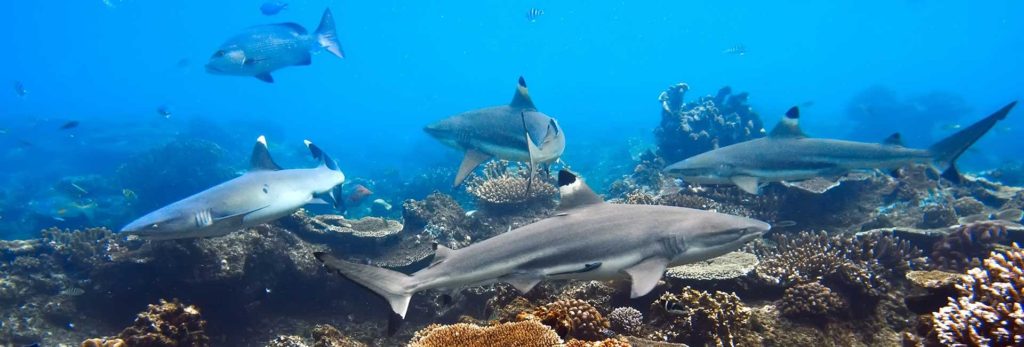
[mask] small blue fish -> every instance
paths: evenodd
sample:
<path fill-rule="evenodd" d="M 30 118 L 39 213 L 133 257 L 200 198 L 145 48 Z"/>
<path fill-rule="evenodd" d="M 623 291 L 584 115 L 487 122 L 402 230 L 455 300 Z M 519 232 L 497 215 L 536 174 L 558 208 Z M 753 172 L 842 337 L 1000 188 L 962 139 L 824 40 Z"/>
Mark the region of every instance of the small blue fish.
<path fill-rule="evenodd" d="M 164 117 L 165 119 L 169 119 L 171 117 L 172 113 L 169 107 L 165 105 L 162 105 L 157 108 L 157 113 Z"/>
<path fill-rule="evenodd" d="M 543 10 L 535 8 L 532 8 L 528 10 L 526 14 L 526 18 L 532 22 L 536 22 L 537 18 L 545 14 Z"/>
<path fill-rule="evenodd" d="M 28 90 L 25 88 L 24 84 L 20 81 L 15 81 L 14 84 L 14 89 L 17 96 L 23 98 L 28 94 Z"/>
<path fill-rule="evenodd" d="M 745 55 L 746 51 L 746 49 L 744 45 L 740 44 L 733 47 L 728 48 L 723 51 L 723 54 L 737 55 L 741 56 Z"/>
<path fill-rule="evenodd" d="M 288 5 L 287 3 L 280 1 L 267 1 L 261 5 L 260 9 L 261 13 L 268 16 L 272 16 L 277 14 L 281 11 L 285 9 Z"/>

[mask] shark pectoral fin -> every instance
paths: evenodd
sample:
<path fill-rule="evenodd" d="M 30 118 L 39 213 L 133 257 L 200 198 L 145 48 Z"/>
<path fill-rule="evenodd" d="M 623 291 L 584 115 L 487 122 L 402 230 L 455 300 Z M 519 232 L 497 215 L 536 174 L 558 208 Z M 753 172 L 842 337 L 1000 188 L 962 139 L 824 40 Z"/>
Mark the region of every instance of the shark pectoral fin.
<path fill-rule="evenodd" d="M 262 73 L 254 75 L 254 77 L 262 81 L 269 83 L 274 83 L 274 82 L 273 78 L 269 72 L 265 73 Z"/>
<path fill-rule="evenodd" d="M 309 204 L 322 204 L 331 205 L 331 203 L 322 198 L 316 197 L 313 198 L 313 199 L 309 201 Z"/>
<path fill-rule="evenodd" d="M 603 199 L 594 192 L 585 182 L 570 171 L 564 169 L 559 172 L 558 179 L 559 191 L 561 195 L 559 205 L 557 209 L 559 215 L 567 215 L 567 211 L 576 207 L 603 203 Z"/>
<path fill-rule="evenodd" d="M 644 260 L 624 270 L 631 277 L 631 298 L 637 298 L 648 294 L 657 284 L 663 275 L 670 260 L 663 257 L 652 257 Z"/>
<path fill-rule="evenodd" d="M 631 277 L 631 298 L 637 298 L 648 294 L 657 284 L 663 275 L 669 262 L 668 258 L 660 257 L 650 257 L 624 270 Z"/>
<path fill-rule="evenodd" d="M 257 139 L 257 141 L 253 148 L 250 160 L 250 171 L 268 170 L 273 171 L 281 170 L 281 168 L 272 158 L 269 153 L 267 142 L 264 135 L 260 135 Z"/>
<path fill-rule="evenodd" d="M 229 215 L 223 216 L 214 217 L 211 224 L 216 223 L 241 226 L 243 223 L 246 216 L 254 212 L 261 210 L 270 206 L 269 204 L 264 206 L 247 211 Z"/>
<path fill-rule="evenodd" d="M 479 151 L 474 149 L 470 149 L 465 152 L 466 153 L 460 166 L 454 182 L 453 187 L 459 186 L 477 166 L 491 158 L 491 155 Z"/>
<path fill-rule="evenodd" d="M 510 103 L 510 106 L 515 108 L 532 109 L 536 109 L 529 95 L 525 80 L 522 76 L 520 76 L 518 82 L 517 88 L 512 100 Z"/>
<path fill-rule="evenodd" d="M 743 191 L 752 194 L 759 194 L 759 182 L 756 177 L 748 176 L 734 176 L 729 179 Z"/>
<path fill-rule="evenodd" d="M 310 52 L 306 52 L 305 56 L 299 61 L 294 65 L 299 66 L 306 66 L 311 65 L 312 61 L 311 58 L 311 54 L 308 53 Z"/>
<path fill-rule="evenodd" d="M 527 293 L 540 282 L 542 278 L 538 276 L 522 275 L 515 276 L 510 276 L 501 280 L 508 283 L 517 289 L 520 293 L 525 294 Z"/>

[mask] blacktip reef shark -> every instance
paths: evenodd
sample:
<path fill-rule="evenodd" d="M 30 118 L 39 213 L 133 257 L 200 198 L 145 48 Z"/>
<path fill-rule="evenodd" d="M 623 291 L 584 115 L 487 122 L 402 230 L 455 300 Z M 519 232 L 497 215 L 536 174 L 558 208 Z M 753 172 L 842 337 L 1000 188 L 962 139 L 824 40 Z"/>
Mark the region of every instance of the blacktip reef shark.
<path fill-rule="evenodd" d="M 530 163 L 530 183 L 539 164 L 551 163 L 559 159 L 565 149 L 565 139 L 562 130 L 555 119 L 537 110 L 529 95 L 525 80 L 520 76 L 512 101 L 507 105 L 482 108 L 455 115 L 426 126 L 424 130 L 442 143 L 466 152 L 452 187 L 458 187 L 470 173 L 483 162 L 493 158 Z"/>
<path fill-rule="evenodd" d="M 558 176 L 561 199 L 556 215 L 457 250 L 435 245 L 435 255 L 431 265 L 411 275 L 373 266 L 343 261 L 320 251 L 314 254 L 328 269 L 365 287 L 386 299 L 395 313 L 404 319 L 412 294 L 423 290 L 439 288 L 456 288 L 500 282 L 508 283 L 525 294 L 543 279 L 604 280 L 626 278 L 631 279 L 631 298 L 647 295 L 654 288 L 668 267 L 710 259 L 733 251 L 770 230 L 771 226 L 762 221 L 714 212 L 670 206 L 614 204 L 606 203 L 581 180 L 567 170 L 561 170 Z"/>
<path fill-rule="evenodd" d="M 147 214 L 124 227 L 121 232 L 130 235 L 137 235 L 143 239 L 160 240 L 220 236 L 248 227 L 268 222 L 290 214 L 308 203 L 332 203 L 337 207 L 334 191 L 344 182 L 345 178 L 335 161 L 310 141 L 305 141 L 306 146 L 320 163 L 319 167 L 308 169 L 283 169 L 274 162 L 269 153 L 265 137 L 260 135 L 254 147 L 251 158 L 251 169 L 245 174 Z"/>
<path fill-rule="evenodd" d="M 798 122 L 800 112 L 797 107 L 790 108 L 783 118 L 767 137 L 739 143 L 709 151 L 670 165 L 663 170 L 670 175 L 680 177 L 685 181 L 700 184 L 734 184 L 748 193 L 757 194 L 762 183 L 784 181 L 796 181 L 819 177 L 836 177 L 856 170 L 879 169 L 894 169 L 913 163 L 929 164 L 936 169 L 943 172 L 942 176 L 954 182 L 959 181 L 960 175 L 955 166 L 956 159 L 1008 114 L 1015 105 L 1015 100 L 994 113 L 925 149 L 908 148 L 901 145 L 898 132 L 881 143 L 869 143 L 807 137 L 800 128 Z"/>

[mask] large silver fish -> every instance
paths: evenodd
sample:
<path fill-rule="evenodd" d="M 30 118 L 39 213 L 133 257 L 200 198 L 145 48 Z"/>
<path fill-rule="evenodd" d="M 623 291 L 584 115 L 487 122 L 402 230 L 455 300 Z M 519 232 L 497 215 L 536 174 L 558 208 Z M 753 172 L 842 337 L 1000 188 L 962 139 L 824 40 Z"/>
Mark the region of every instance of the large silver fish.
<path fill-rule="evenodd" d="M 564 170 L 559 173 L 561 201 L 556 215 L 457 250 L 436 246 L 433 264 L 411 275 L 372 266 L 343 261 L 325 253 L 318 252 L 314 255 L 330 270 L 371 290 L 388 301 L 394 313 L 404 317 L 413 294 L 427 289 L 456 288 L 500 282 L 509 283 L 524 294 L 544 279 L 608 280 L 628 278 L 632 281 L 631 297 L 636 298 L 647 294 L 654 288 L 668 267 L 706 260 L 736 250 L 770 230 L 771 226 L 762 221 L 714 212 L 669 206 L 614 204 L 606 203 L 583 182 L 570 172 Z"/>
<path fill-rule="evenodd" d="M 273 83 L 272 72 L 285 67 L 310 65 L 312 52 L 319 49 L 323 49 L 340 58 L 345 57 L 338 39 L 333 18 L 330 9 L 325 9 L 320 23 L 314 34 L 309 34 L 305 28 L 295 23 L 283 23 L 255 26 L 225 41 L 211 57 L 205 68 L 210 74 L 245 76 L 252 76 L 269 83 Z"/>
<path fill-rule="evenodd" d="M 268 222 L 292 213 L 299 208 L 310 203 L 333 203 L 337 208 L 339 196 L 335 195 L 336 188 L 344 182 L 345 177 L 335 162 L 316 146 L 306 140 L 306 145 L 314 156 L 322 162 L 318 167 L 310 169 L 281 169 L 270 157 L 264 136 L 260 136 L 254 148 L 251 160 L 252 169 L 245 174 L 147 214 L 124 227 L 120 232 L 137 235 L 145 239 L 157 240 L 221 236 L 248 227 Z"/>
<path fill-rule="evenodd" d="M 555 119 L 539 111 L 530 98 L 524 78 L 520 76 L 516 91 L 511 102 L 507 105 L 482 108 L 458 114 L 428 125 L 424 130 L 442 143 L 465 152 L 465 155 L 452 186 L 457 186 L 478 166 L 491 158 L 496 158 L 514 161 L 527 162 L 531 164 L 531 179 L 537 165 L 554 162 L 561 156 L 565 147 L 564 133 Z"/>
<path fill-rule="evenodd" d="M 938 170 L 944 170 L 943 177 L 957 182 L 960 177 L 955 166 L 956 159 L 998 122 L 1006 117 L 1017 102 L 1012 102 L 989 116 L 925 149 L 908 148 L 901 145 L 897 133 L 882 143 L 869 143 L 807 137 L 798 126 L 799 108 L 793 107 L 767 137 L 739 143 L 709 151 L 670 165 L 665 168 L 665 172 L 689 182 L 701 184 L 734 184 L 746 192 L 754 194 L 758 193 L 761 182 L 796 181 L 820 177 L 831 177 L 840 176 L 854 170 L 873 169 L 894 169 L 913 163 L 929 164 Z"/>

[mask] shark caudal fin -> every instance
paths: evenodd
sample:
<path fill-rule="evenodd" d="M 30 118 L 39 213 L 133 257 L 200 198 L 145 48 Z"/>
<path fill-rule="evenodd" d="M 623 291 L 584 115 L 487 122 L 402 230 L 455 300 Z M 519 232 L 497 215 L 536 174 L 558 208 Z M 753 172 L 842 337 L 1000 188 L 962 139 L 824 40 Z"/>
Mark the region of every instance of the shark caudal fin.
<path fill-rule="evenodd" d="M 338 38 L 332 13 L 329 8 L 324 11 L 319 25 L 314 33 L 316 40 L 320 47 L 340 58 L 344 58 L 344 53 Z"/>
<path fill-rule="evenodd" d="M 316 159 L 320 161 L 320 167 L 326 169 L 338 172 L 341 176 L 341 182 L 345 180 L 344 174 L 340 169 L 335 161 L 325 152 L 309 140 L 304 140 L 304 143 L 310 151 L 312 156 Z M 342 184 L 338 184 L 332 189 L 324 193 L 315 194 L 314 197 L 328 203 L 337 211 L 344 212 L 345 207 L 343 200 Z"/>
<path fill-rule="evenodd" d="M 996 123 L 1005 118 L 1012 108 L 1016 105 L 1016 101 L 1008 104 L 992 114 L 964 129 L 946 138 L 931 146 L 928 150 L 933 155 L 933 165 L 938 169 L 943 170 L 943 177 L 955 182 L 959 181 L 960 175 L 955 166 L 955 161 L 972 145 L 985 134 L 994 127 Z"/>
<path fill-rule="evenodd" d="M 354 263 L 340 260 L 323 252 L 315 252 L 314 256 L 330 271 L 349 279 L 366 288 L 388 301 L 394 313 L 404 318 L 406 314 L 413 292 L 409 291 L 412 281 L 412 277 L 398 272 L 373 266 Z"/>

